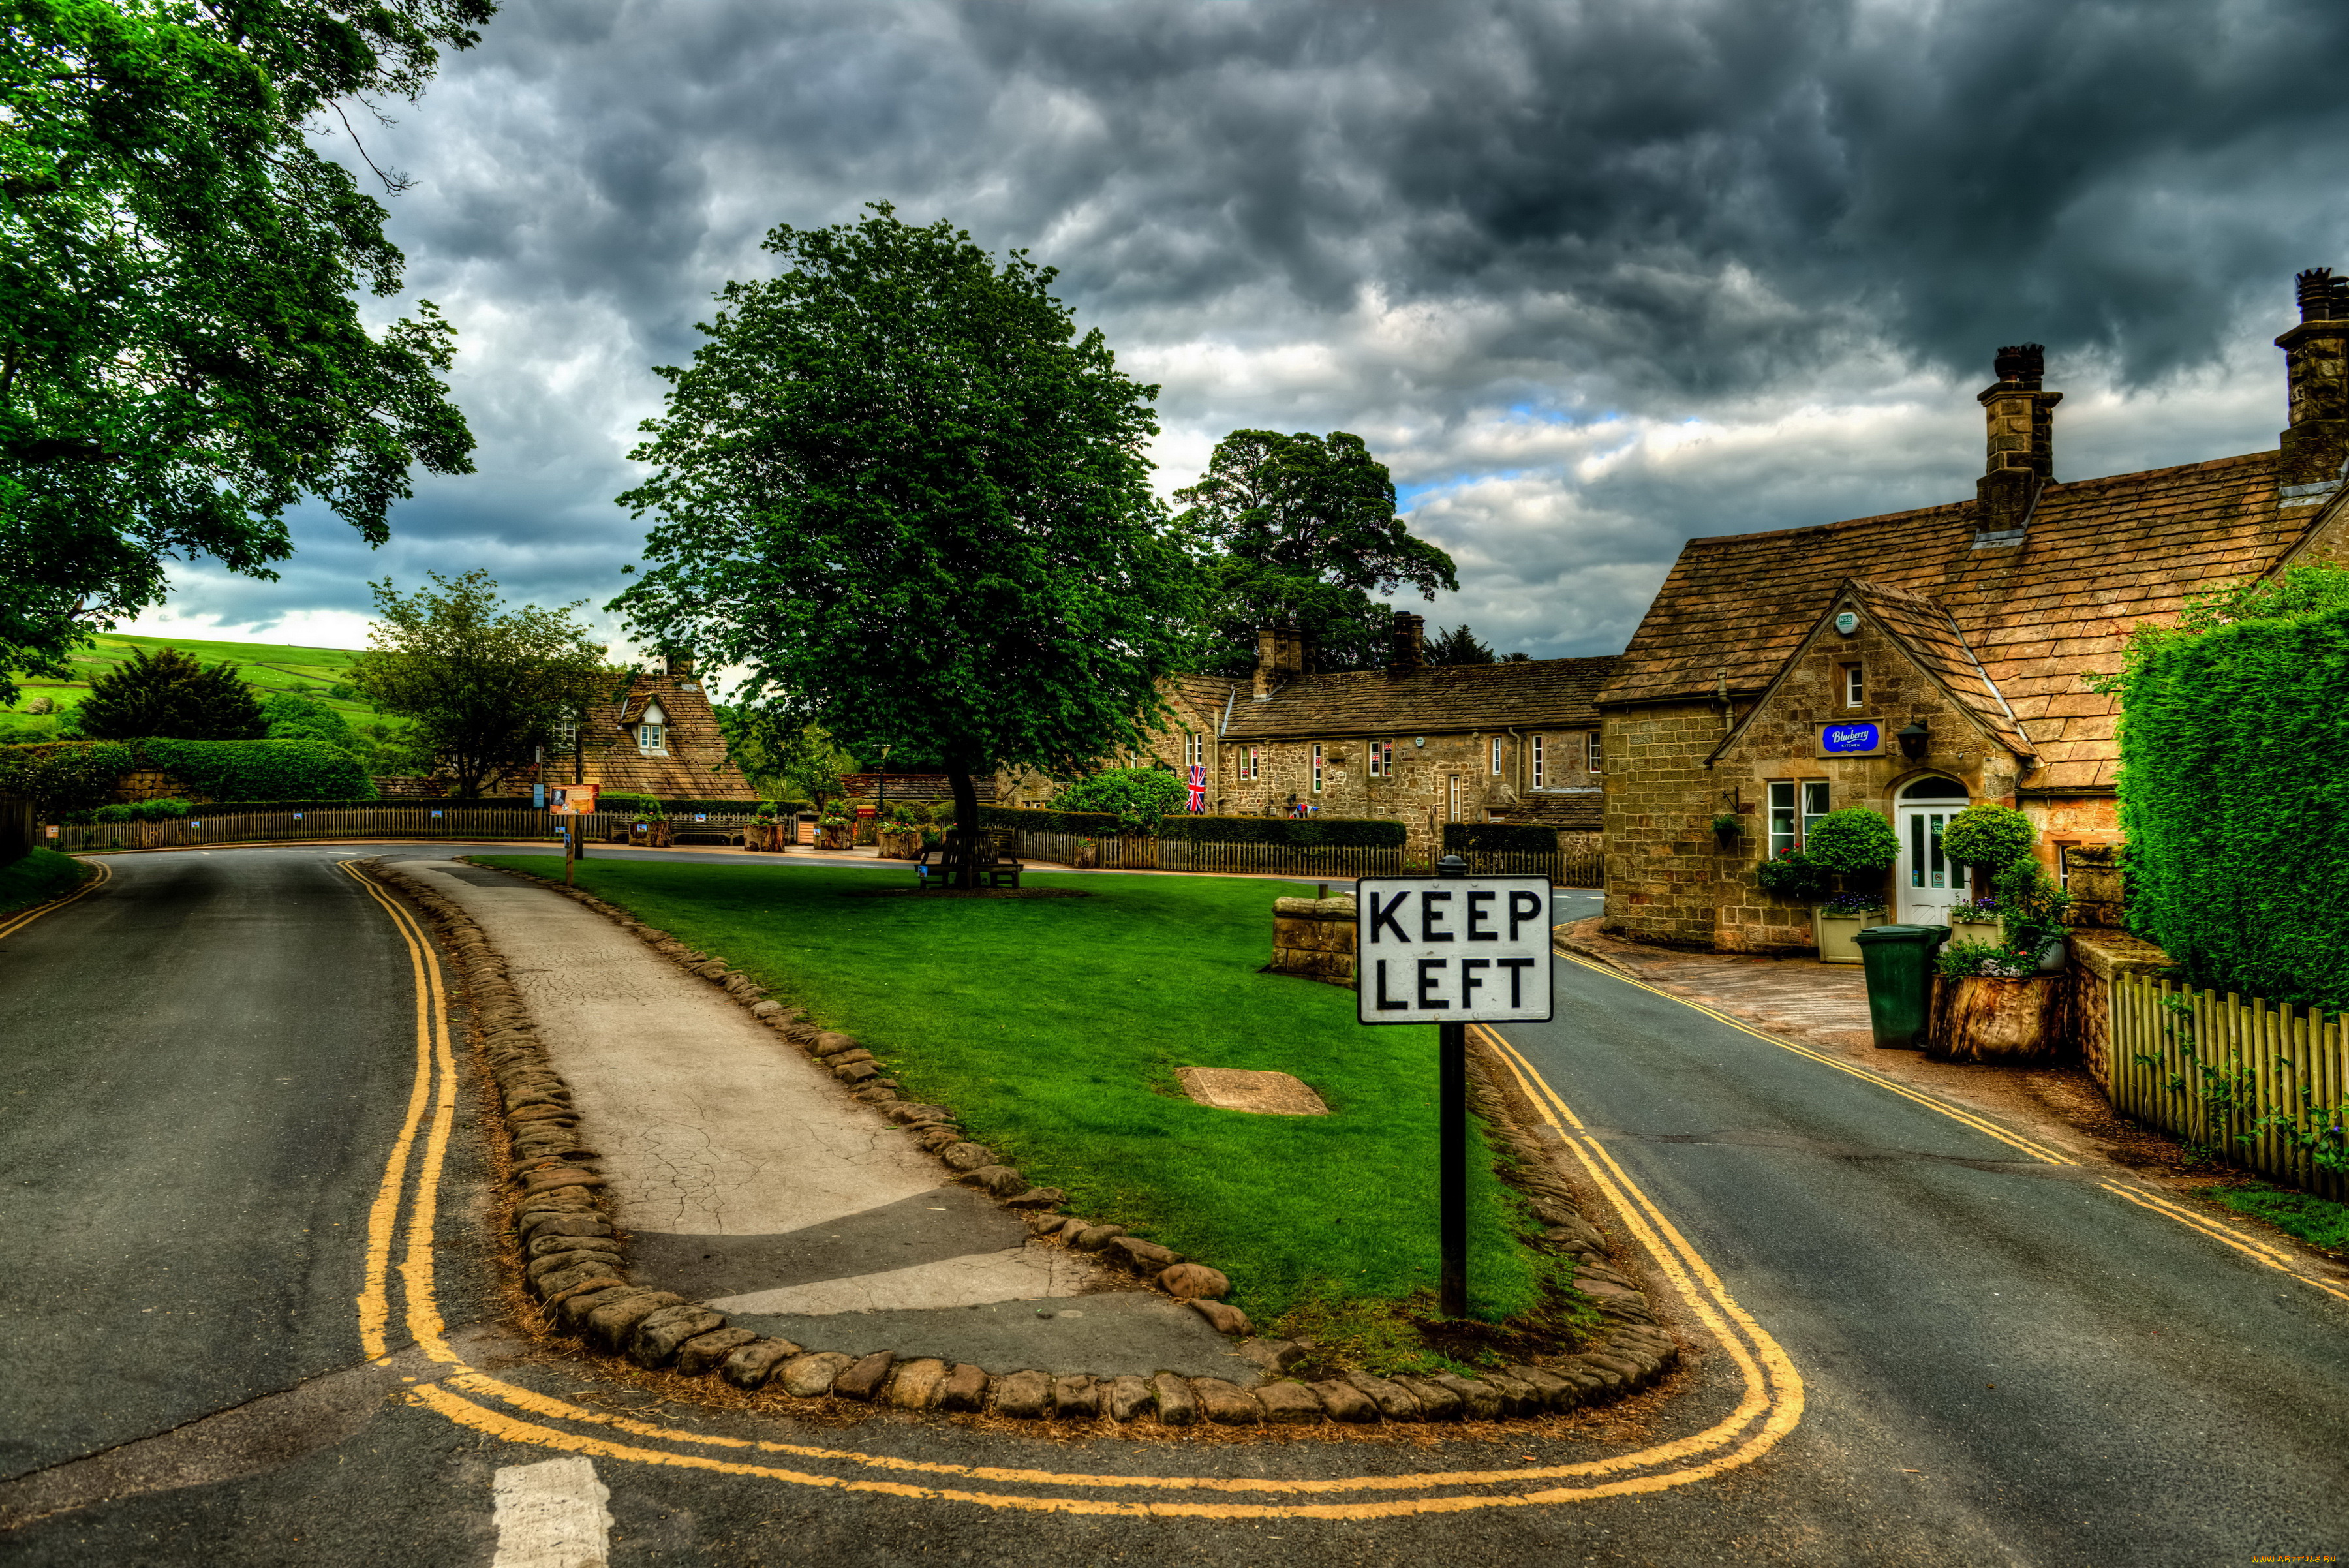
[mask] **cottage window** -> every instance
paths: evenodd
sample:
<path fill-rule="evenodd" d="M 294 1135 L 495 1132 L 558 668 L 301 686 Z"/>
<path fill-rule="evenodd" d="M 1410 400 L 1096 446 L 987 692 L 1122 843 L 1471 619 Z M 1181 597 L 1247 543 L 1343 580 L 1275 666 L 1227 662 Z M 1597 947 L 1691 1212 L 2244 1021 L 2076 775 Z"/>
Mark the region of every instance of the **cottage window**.
<path fill-rule="evenodd" d="M 1503 772 L 1503 743 L 1501 736 L 1494 736 L 1490 742 L 1490 773 L 1495 776 Z"/>
<path fill-rule="evenodd" d="M 1185 762 L 1186 768 L 1204 765 L 1204 737 L 1193 732 L 1185 736 Z"/>
<path fill-rule="evenodd" d="M 1256 780 L 1260 776 L 1261 747 L 1255 745 L 1247 745 L 1240 748 L 1238 755 L 1238 778 L 1244 782 Z"/>
<path fill-rule="evenodd" d="M 1864 705 L 1865 689 L 1863 668 L 1859 663 L 1842 665 L 1844 705 L 1847 707 L 1857 708 Z"/>
<path fill-rule="evenodd" d="M 553 750 L 562 753 L 568 753 L 576 750 L 580 727 L 576 721 L 559 721 L 553 726 L 552 742 Z"/>
<path fill-rule="evenodd" d="M 1531 788 L 1537 790 L 1546 787 L 1546 753 L 1545 737 L 1537 734 L 1532 737 L 1531 776 Z"/>
<path fill-rule="evenodd" d="M 667 755 L 666 725 L 656 723 L 644 723 L 637 726 L 636 737 L 640 753 L 647 755 Z"/>
<path fill-rule="evenodd" d="M 1588 772 L 1594 775 L 1602 773 L 1601 736 L 1599 732 L 1594 731 L 1588 735 Z"/>
<path fill-rule="evenodd" d="M 1787 851 L 1798 851 L 1805 846 L 1810 827 L 1829 811 L 1827 781 L 1772 781 L 1767 785 L 1769 806 L 1769 854 L 1774 857 Z"/>
<path fill-rule="evenodd" d="M 1322 792 L 1324 787 L 1324 751 L 1322 743 L 1314 743 L 1311 748 L 1311 791 L 1317 794 Z"/>
<path fill-rule="evenodd" d="M 1367 772 L 1370 777 L 1387 778 L 1394 777 L 1393 753 L 1394 748 L 1392 741 L 1372 741 L 1367 743 Z"/>

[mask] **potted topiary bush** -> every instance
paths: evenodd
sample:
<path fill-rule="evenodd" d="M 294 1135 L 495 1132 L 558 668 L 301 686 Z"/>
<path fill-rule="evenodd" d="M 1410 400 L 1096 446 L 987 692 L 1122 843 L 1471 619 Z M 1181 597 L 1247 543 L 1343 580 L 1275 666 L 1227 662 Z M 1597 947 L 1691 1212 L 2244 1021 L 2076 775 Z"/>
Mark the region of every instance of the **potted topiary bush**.
<path fill-rule="evenodd" d="M 1868 807 L 1855 806 L 1830 813 L 1813 823 L 1806 836 L 1806 855 L 1814 865 L 1841 879 L 1843 890 L 1814 909 L 1814 928 L 1822 961 L 1856 964 L 1862 961 L 1857 937 L 1863 926 L 1885 909 L 1884 873 L 1896 862 L 1899 846 L 1897 833 L 1884 817 Z"/>
<path fill-rule="evenodd" d="M 1996 874 L 2029 856 L 2038 830 L 2021 811 L 1992 802 L 1982 802 L 1969 806 L 1953 816 L 1945 826 L 1941 849 L 1946 859 L 1969 867 L 1969 887 L 1977 906 L 1990 900 Z"/>

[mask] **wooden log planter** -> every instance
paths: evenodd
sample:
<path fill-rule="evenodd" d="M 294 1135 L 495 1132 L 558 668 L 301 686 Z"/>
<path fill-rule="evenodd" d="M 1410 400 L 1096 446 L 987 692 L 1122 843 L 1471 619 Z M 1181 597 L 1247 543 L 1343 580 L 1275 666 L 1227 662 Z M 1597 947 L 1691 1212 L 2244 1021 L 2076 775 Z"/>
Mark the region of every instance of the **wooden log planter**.
<path fill-rule="evenodd" d="M 2011 1064 L 2044 1062 L 2059 1054 L 2064 1045 L 2066 975 L 2056 973 L 2010 979 L 1983 976 L 1936 979 L 1929 1055 L 1953 1062 Z"/>

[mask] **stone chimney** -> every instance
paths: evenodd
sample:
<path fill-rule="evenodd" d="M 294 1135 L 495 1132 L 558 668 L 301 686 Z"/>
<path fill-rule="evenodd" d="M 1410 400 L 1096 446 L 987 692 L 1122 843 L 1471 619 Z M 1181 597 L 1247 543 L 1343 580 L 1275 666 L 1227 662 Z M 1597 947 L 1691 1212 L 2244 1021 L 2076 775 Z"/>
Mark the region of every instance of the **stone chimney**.
<path fill-rule="evenodd" d="M 1424 621 L 1421 615 L 1399 611 L 1393 615 L 1389 668 L 1391 673 L 1409 673 L 1425 668 Z"/>
<path fill-rule="evenodd" d="M 1266 628 L 1258 630 L 1258 657 L 1254 675 L 1253 694 L 1256 699 L 1265 699 L 1310 670 L 1312 644 L 1300 631 L 1286 628 Z"/>
<path fill-rule="evenodd" d="M 2297 275 L 2300 324 L 2273 341 L 2287 353 L 2290 427 L 2280 437 L 2279 484 L 2288 491 L 2298 486 L 2332 483 L 2342 477 L 2343 459 L 2349 454 L 2349 278 L 2334 278 L 2329 268 L 2316 268 Z"/>
<path fill-rule="evenodd" d="M 1986 414 L 1987 459 L 1985 474 L 1978 483 L 1977 535 L 2021 535 L 2042 487 L 2052 481 L 2052 413 L 2064 394 L 2043 391 L 2044 348 L 2036 343 L 2001 348 L 1993 363 L 1998 380 L 1977 396 Z"/>

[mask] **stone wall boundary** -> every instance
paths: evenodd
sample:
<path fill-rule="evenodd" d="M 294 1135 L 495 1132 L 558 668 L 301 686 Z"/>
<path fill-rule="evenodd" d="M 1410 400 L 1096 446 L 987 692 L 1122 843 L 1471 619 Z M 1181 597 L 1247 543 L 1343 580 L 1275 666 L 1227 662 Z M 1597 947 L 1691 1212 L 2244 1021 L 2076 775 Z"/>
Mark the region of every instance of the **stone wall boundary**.
<path fill-rule="evenodd" d="M 958 1180 L 1028 1214 L 1031 1233 L 1050 1242 L 1097 1253 L 1196 1310 L 1220 1332 L 1247 1340 L 1241 1354 L 1263 1370 L 1256 1386 L 1163 1373 L 1058 1376 L 1030 1369 L 1002 1373 L 884 1350 L 857 1355 L 812 1348 L 739 1327 L 709 1305 L 632 1282 L 626 1237 L 611 1215 L 587 1133 L 502 958 L 463 909 L 395 864 L 374 858 L 360 865 L 425 911 L 460 970 L 472 1044 L 498 1096 L 490 1135 L 509 1155 L 508 1212 L 497 1227 L 514 1247 L 508 1260 L 549 1337 L 570 1337 L 635 1367 L 693 1378 L 715 1376 L 745 1392 L 777 1389 L 810 1410 L 854 1416 L 857 1406 L 1062 1423 L 1111 1421 L 1137 1433 L 1203 1426 L 1263 1429 L 1310 1424 L 1359 1432 L 1393 1424 L 1544 1419 L 1650 1387 L 1679 1362 L 1679 1349 L 1636 1286 L 1606 1270 L 1603 1241 L 1561 1182 L 1534 1183 L 1527 1200 L 1547 1228 L 1541 1246 L 1576 1256 L 1578 1286 L 1588 1274 L 1607 1334 L 1572 1354 L 1469 1376 L 1378 1378 L 1356 1372 L 1310 1384 L 1285 1376 L 1306 1351 L 1291 1342 L 1257 1337 L 1241 1310 L 1219 1300 L 1230 1284 L 1220 1272 L 1110 1226 L 1061 1213 L 1064 1194 L 1030 1184 L 963 1134 L 948 1109 L 904 1100 L 867 1048 L 771 998 L 747 976 L 583 890 L 527 873 L 495 869 L 578 902 L 728 994 L 768 1027 L 829 1069 L 857 1100 L 914 1135 Z M 1526 1149 L 1538 1143 L 1481 1067 L 1471 1071 L 1476 1109 Z"/>

